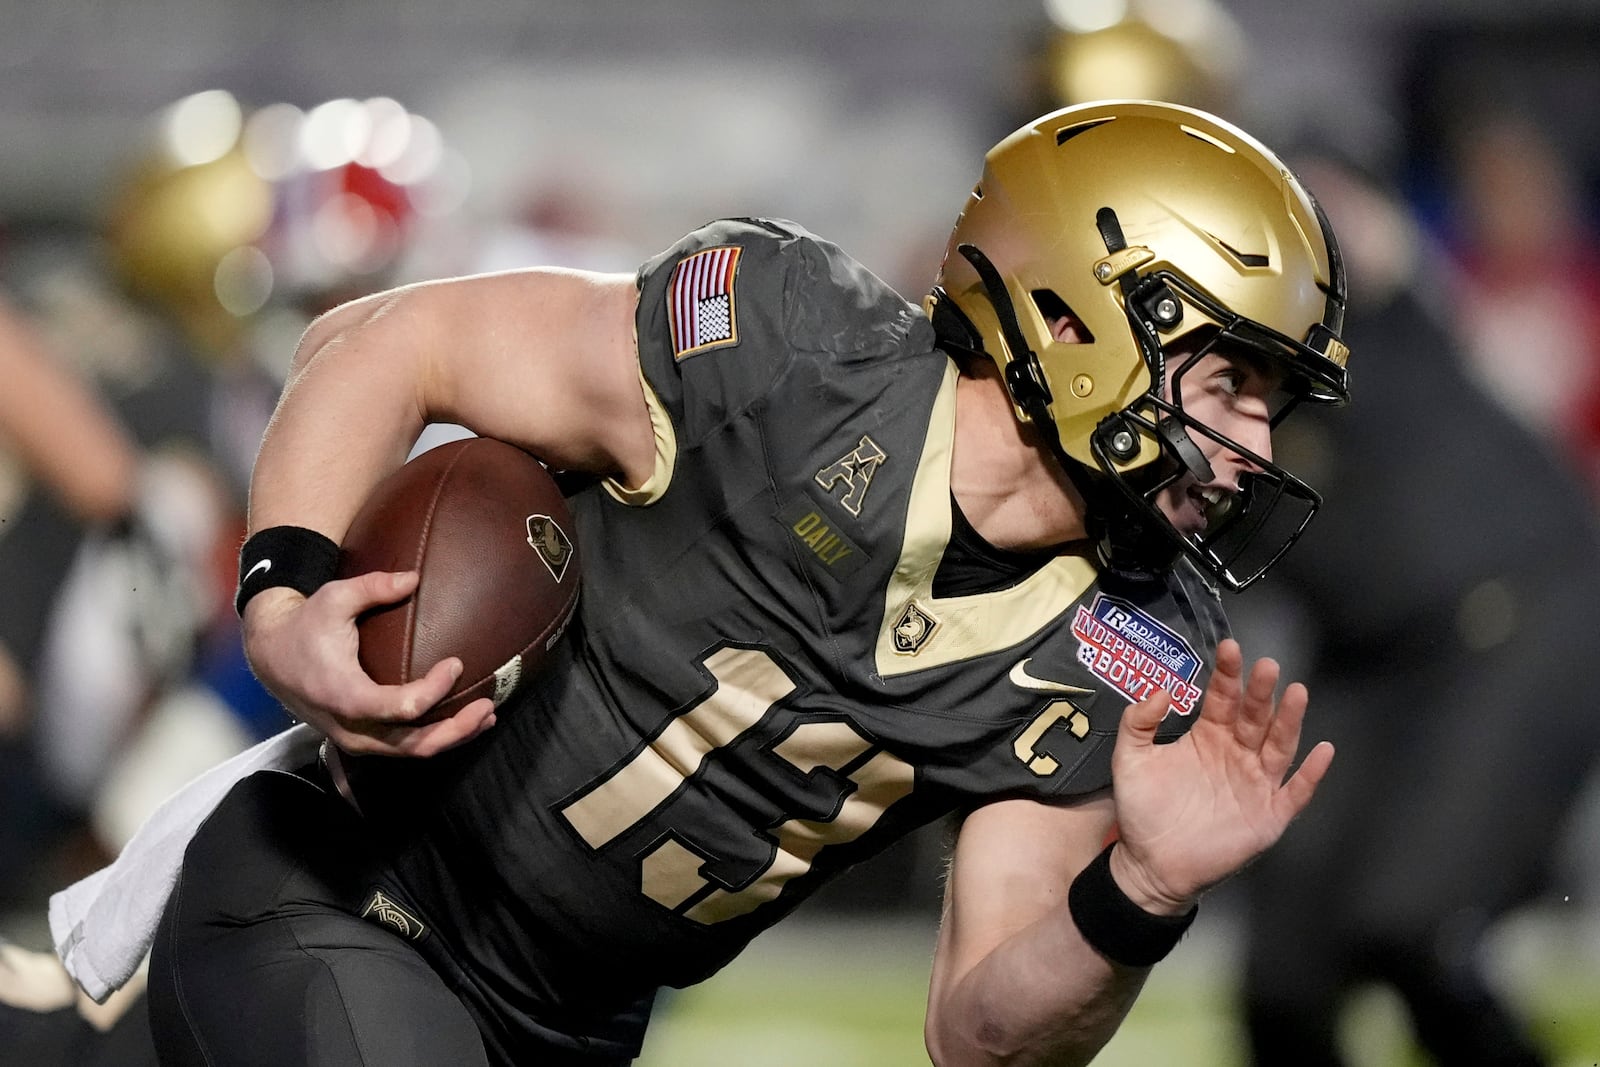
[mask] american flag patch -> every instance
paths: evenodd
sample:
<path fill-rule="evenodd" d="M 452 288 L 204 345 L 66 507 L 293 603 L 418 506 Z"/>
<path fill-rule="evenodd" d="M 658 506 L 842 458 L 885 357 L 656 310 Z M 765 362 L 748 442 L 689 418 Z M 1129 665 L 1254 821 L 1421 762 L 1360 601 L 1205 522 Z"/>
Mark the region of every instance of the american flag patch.
<path fill-rule="evenodd" d="M 738 343 L 734 298 L 734 284 L 741 247 L 729 246 L 701 251 L 680 261 L 675 268 L 669 283 L 667 298 L 675 360 L 709 349 Z"/>

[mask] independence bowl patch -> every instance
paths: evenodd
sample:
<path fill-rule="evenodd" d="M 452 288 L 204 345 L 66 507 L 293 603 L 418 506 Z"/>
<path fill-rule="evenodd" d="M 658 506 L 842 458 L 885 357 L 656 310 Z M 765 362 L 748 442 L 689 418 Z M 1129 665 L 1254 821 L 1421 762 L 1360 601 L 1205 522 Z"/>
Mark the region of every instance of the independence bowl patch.
<path fill-rule="evenodd" d="M 1078 608 L 1071 628 L 1079 642 L 1078 659 L 1089 671 L 1132 700 L 1142 700 L 1160 688 L 1173 695 L 1173 708 L 1186 717 L 1194 710 L 1203 691 L 1195 682 L 1202 668 L 1202 660 L 1182 637 L 1147 613 L 1129 603 L 1098 593 L 1090 606 Z"/>

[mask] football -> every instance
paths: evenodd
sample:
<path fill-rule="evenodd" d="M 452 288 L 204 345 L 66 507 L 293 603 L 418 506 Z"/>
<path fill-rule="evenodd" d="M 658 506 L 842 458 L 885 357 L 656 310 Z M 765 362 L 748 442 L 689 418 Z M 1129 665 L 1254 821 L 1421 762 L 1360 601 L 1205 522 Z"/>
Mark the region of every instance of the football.
<path fill-rule="evenodd" d="M 435 663 L 454 654 L 465 667 L 452 692 L 428 716 L 441 719 L 478 697 L 491 697 L 497 706 L 540 669 L 576 607 L 581 579 L 571 516 L 558 485 L 539 460 L 512 445 L 494 439 L 477 437 L 452 441 L 419 454 L 377 485 L 353 520 L 341 545 L 340 578 L 376 571 L 419 571 L 419 587 L 405 600 L 369 611 L 358 619 L 360 664 L 374 680 L 388 685 L 422 677 Z"/>

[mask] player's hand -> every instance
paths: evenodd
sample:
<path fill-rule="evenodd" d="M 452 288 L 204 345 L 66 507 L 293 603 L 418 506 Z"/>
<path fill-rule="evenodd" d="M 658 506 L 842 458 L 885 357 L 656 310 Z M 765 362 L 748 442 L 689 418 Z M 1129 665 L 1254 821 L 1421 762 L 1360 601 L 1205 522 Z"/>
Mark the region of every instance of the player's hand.
<path fill-rule="evenodd" d="M 1241 647 L 1231 639 L 1221 643 L 1197 721 L 1179 741 L 1157 746 L 1154 735 L 1171 701 L 1163 692 L 1129 707 L 1123 716 L 1113 755 L 1113 787 L 1121 842 L 1111 855 L 1113 875 L 1130 898 L 1154 913 L 1183 913 L 1204 890 L 1228 878 L 1277 841 L 1292 819 L 1307 805 L 1333 759 L 1333 745 L 1319 741 L 1292 776 L 1285 780 L 1298 748 L 1308 696 L 1304 685 L 1291 684 L 1276 698 L 1279 668 L 1270 658 L 1255 662 L 1246 678 Z"/>
<path fill-rule="evenodd" d="M 486 698 L 471 702 L 447 718 L 420 720 L 449 693 L 463 667 L 454 656 L 435 664 L 425 676 L 401 685 L 379 685 L 359 666 L 356 618 L 370 608 L 402 600 L 415 589 L 419 575 L 413 572 L 376 572 L 327 583 L 308 598 L 288 588 L 271 588 L 252 598 L 243 618 L 245 652 L 260 681 L 296 716 L 323 733 L 345 753 L 429 757 L 474 737 L 494 725 L 494 704 Z"/>

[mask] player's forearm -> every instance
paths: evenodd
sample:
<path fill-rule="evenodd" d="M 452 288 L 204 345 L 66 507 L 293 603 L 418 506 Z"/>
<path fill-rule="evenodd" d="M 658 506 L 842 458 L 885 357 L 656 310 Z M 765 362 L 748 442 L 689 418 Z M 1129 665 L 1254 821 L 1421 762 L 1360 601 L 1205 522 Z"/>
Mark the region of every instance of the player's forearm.
<path fill-rule="evenodd" d="M 0 391 L 0 436 L 14 449 L 28 470 L 83 520 L 104 522 L 119 518 L 132 507 L 138 459 L 136 447 L 88 385 L 63 366 L 32 332 L 0 307 L 0 366 L 7 384 Z"/>
<path fill-rule="evenodd" d="M 250 527 L 253 532 L 279 525 L 310 527 L 338 541 L 369 489 L 402 461 L 425 423 L 418 401 L 425 362 L 420 337 L 408 334 L 407 323 L 416 321 L 401 295 L 389 295 L 342 308 L 314 324 L 300 344 L 286 385 L 257 457 L 250 492 Z"/>
<path fill-rule="evenodd" d="M 1093 1058 L 1117 1030 L 1141 989 L 1150 969 L 1115 966 L 1084 942 L 1064 903 L 993 950 L 957 980 L 942 989 L 937 982 L 926 1035 L 930 1055 L 937 1067 L 973 1067 L 1086 1064 Z"/>

